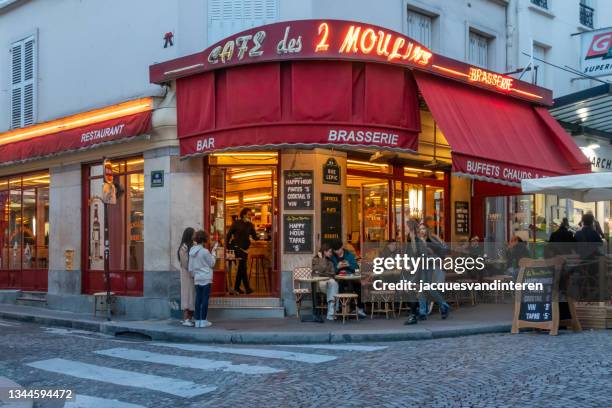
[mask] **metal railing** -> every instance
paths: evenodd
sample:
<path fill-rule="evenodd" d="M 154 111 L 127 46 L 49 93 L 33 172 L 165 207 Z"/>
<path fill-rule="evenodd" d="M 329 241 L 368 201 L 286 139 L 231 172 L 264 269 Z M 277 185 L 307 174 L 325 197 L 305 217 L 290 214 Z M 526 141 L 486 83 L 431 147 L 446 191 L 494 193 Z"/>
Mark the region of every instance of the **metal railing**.
<path fill-rule="evenodd" d="M 581 24 L 588 27 L 593 28 L 594 24 L 593 20 L 594 18 L 594 8 L 593 8 L 581 3 L 580 6 L 580 12 L 579 16 Z"/>
<path fill-rule="evenodd" d="M 548 0 L 531 0 L 531 3 L 545 9 L 548 9 Z"/>

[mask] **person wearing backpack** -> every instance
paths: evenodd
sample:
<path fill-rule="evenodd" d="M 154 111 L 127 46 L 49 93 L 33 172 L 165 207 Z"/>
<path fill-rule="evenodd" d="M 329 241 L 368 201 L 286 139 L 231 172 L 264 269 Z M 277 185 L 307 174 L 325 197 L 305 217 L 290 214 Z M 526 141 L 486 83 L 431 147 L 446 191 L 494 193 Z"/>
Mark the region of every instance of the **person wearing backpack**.
<path fill-rule="evenodd" d="M 204 245 L 208 243 L 208 234 L 202 230 L 198 230 L 193 237 L 196 244 L 189 250 L 189 271 L 194 279 L 196 296 L 195 301 L 194 315 L 196 328 L 203 328 L 211 326 L 213 324 L 207 320 L 208 306 L 213 277 L 213 268 L 216 262 L 215 254 L 219 243 L 214 244 L 211 253 Z"/>

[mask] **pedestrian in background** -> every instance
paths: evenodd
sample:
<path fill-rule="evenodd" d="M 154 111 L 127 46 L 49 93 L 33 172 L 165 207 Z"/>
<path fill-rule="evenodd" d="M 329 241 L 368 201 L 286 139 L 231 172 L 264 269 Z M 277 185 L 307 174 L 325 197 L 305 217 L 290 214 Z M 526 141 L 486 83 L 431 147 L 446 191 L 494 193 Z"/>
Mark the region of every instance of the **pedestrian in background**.
<path fill-rule="evenodd" d="M 213 278 L 213 268 L 216 262 L 215 254 L 218 244 L 216 242 L 211 251 L 204 247 L 208 242 L 208 235 L 204 230 L 200 230 L 195 233 L 194 239 L 196 243 L 189 252 L 189 271 L 194 279 L 196 295 L 195 300 L 195 327 L 200 328 L 210 327 L 213 324 L 207 320 L 208 305 Z"/>
<path fill-rule="evenodd" d="M 183 311 L 183 319 L 181 323 L 182 325 L 192 327 L 194 324 L 193 320 L 194 302 L 195 288 L 193 278 L 188 270 L 189 266 L 189 251 L 193 245 L 194 229 L 189 227 L 184 230 L 182 235 L 181 242 L 177 251 L 177 255 L 180 266 L 181 307 Z"/>

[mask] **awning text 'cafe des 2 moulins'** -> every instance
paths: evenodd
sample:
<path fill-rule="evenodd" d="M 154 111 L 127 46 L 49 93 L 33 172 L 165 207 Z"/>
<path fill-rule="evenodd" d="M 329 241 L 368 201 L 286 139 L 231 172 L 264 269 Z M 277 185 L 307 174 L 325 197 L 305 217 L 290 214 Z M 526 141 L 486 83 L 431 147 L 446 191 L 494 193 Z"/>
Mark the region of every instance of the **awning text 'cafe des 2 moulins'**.
<path fill-rule="evenodd" d="M 173 173 L 187 168 L 198 169 L 180 181 L 181 199 L 175 189 L 171 200 L 185 200 L 173 209 L 193 214 L 192 219 L 173 220 L 170 236 L 176 240 L 162 247 L 172 255 L 184 227 L 200 226 L 224 246 L 228 229 L 243 207 L 252 208 L 258 240 L 252 243 L 246 265 L 254 293 L 248 296 L 229 296 L 235 277 L 235 265 L 220 251 L 214 277 L 212 307 L 261 307 L 254 316 L 268 316 L 271 311 L 294 313 L 291 272 L 296 266 L 307 266 L 323 239 L 340 238 L 359 254 L 366 243 L 407 239 L 406 220 L 413 218 L 425 219 L 440 237 L 455 242 L 473 235 L 505 241 L 511 232 L 525 234 L 535 241 L 533 227 L 537 204 L 533 196 L 520 196 L 520 179 L 589 172 L 589 163 L 571 138 L 546 111 L 553 98 L 549 90 L 436 54 L 402 34 L 369 24 L 336 20 L 305 20 L 284 22 L 249 29 L 218 42 L 202 52 L 150 66 L 150 80 L 176 92 L 176 131 L 179 148 L 165 183 L 173 184 Z M 129 275 L 116 276 L 117 293 L 147 298 L 147 288 L 166 281 L 157 274 L 147 274 L 148 241 L 163 238 L 151 224 L 158 222 L 147 217 L 149 195 L 159 192 L 144 182 L 144 280 L 132 294 L 120 291 Z M 148 157 L 144 154 L 144 177 L 149 177 Z M 89 215 L 93 209 L 84 206 L 83 211 Z"/>

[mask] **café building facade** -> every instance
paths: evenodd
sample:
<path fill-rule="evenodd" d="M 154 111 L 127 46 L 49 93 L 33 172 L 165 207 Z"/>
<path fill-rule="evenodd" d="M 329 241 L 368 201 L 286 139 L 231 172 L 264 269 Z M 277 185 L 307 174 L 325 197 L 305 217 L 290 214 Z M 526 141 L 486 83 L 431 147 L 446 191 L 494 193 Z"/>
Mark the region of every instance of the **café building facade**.
<path fill-rule="evenodd" d="M 4 226 L 22 224 L 19 234 L 4 233 L 3 259 L 18 250 L 22 289 L 48 291 L 47 302 L 60 309 L 69 297 L 73 308 L 89 307 L 90 294 L 104 288 L 98 231 L 103 215 L 110 218 L 111 284 L 123 313 L 139 317 L 165 317 L 178 308 L 178 265 L 175 252 L 184 227 L 204 228 L 222 246 L 215 270 L 211 307 L 229 317 L 268 317 L 294 313 L 292 269 L 309 264 L 322 241 L 338 238 L 359 255 L 368 243 L 407 239 L 406 220 L 423 219 L 445 240 L 454 243 L 472 236 L 503 242 L 516 233 L 535 239 L 537 197 L 520 195 L 520 179 L 588 172 L 591 165 L 572 139 L 546 111 L 553 99 L 549 90 L 439 55 L 404 35 L 369 24 L 336 20 L 301 20 L 256 27 L 224 39 L 201 52 L 150 66 L 150 81 L 168 89 L 164 99 L 146 101 L 137 128 L 102 121 L 86 131 L 79 126 L 74 145 L 63 146 L 47 132 L 15 142 L 0 136 L 8 145 L 23 145 L 0 155 L 13 173 L 0 179 L 0 197 L 6 197 Z M 248 296 L 231 294 L 236 272 L 225 239 L 230 226 L 242 208 L 252 208 L 258 237 L 249 250 L 247 269 L 254 293 Z M 106 216 L 95 199 L 102 184 L 101 159 L 104 155 L 113 161 L 115 179 L 126 191 Z M 45 159 L 69 156 L 68 177 L 53 177 L 67 166 L 49 166 Z M 3 262 L 0 287 L 18 288 L 14 278 L 8 278 Z M 70 214 L 80 214 L 79 229 L 61 222 Z M 9 215 L 20 193 L 21 217 Z M 23 259 L 35 258 L 36 267 L 26 268 Z M 26 246 L 37 251 L 36 257 L 24 256 Z M 53 151 L 37 151 L 39 145 L 54 146 Z M 25 197 L 38 197 L 24 210 Z M 35 286 L 23 285 L 26 274 Z M 29 186 L 38 180 L 46 180 L 42 186 Z M 38 173 L 19 171 L 27 166 Z"/>

